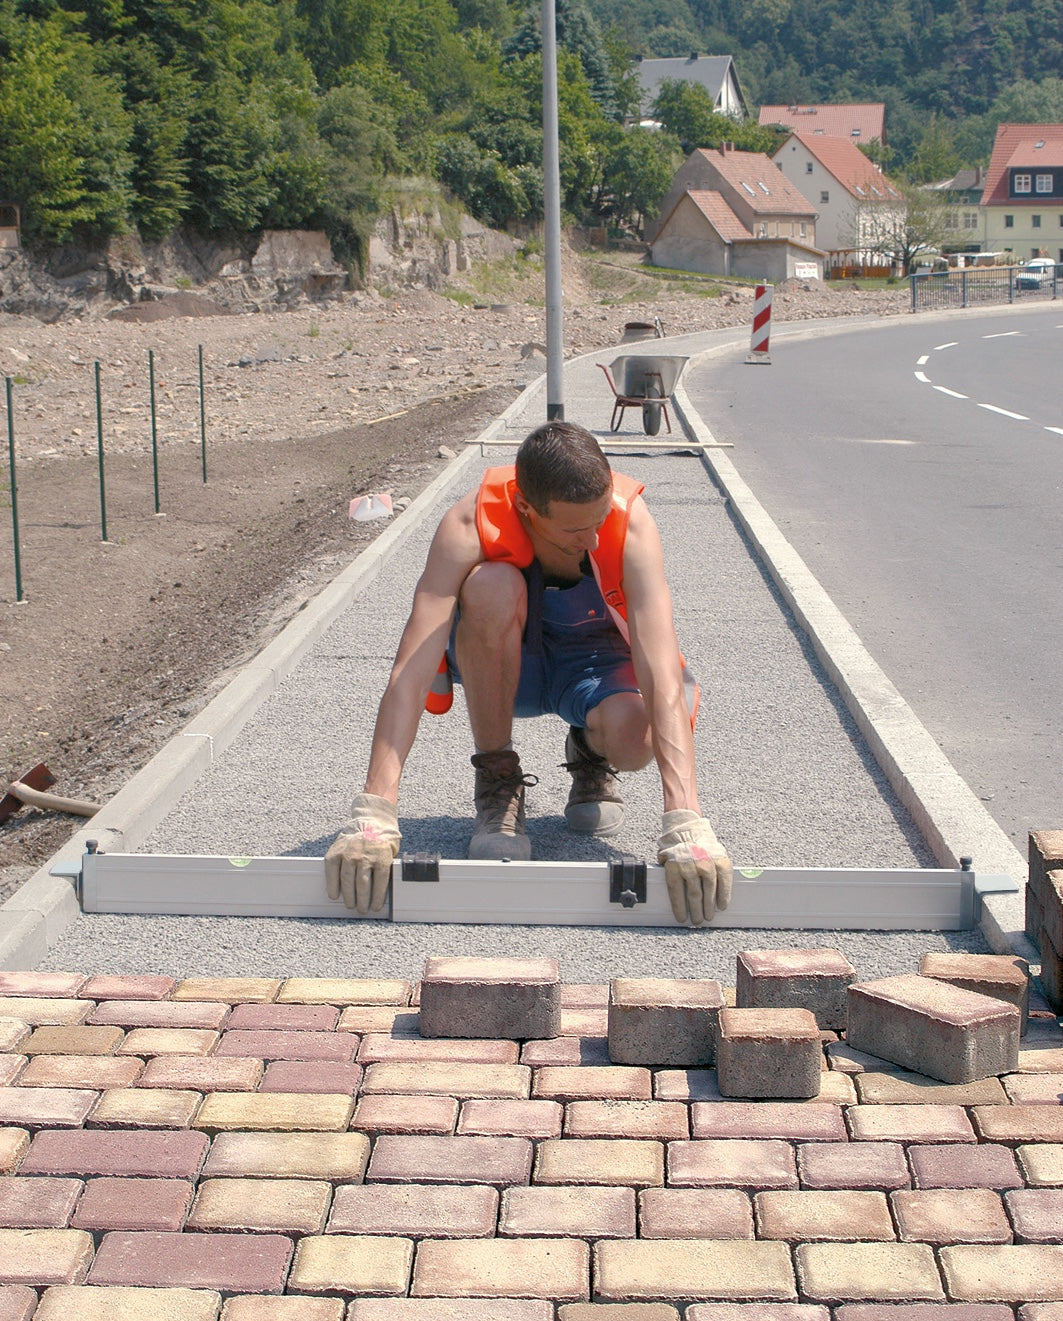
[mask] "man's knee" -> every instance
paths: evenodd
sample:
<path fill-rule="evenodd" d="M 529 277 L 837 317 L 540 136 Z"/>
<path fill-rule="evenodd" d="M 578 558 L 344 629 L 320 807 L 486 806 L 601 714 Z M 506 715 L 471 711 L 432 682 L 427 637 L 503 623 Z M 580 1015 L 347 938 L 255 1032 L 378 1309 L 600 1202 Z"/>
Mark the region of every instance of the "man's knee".
<path fill-rule="evenodd" d="M 503 563 L 487 562 L 475 565 L 464 581 L 459 596 L 460 620 L 475 624 L 487 623 L 494 627 L 504 626 L 511 622 L 519 623 L 522 628 L 527 612 L 527 590 L 523 575 L 515 566 Z"/>
<path fill-rule="evenodd" d="M 588 712 L 587 730 L 591 746 L 618 770 L 631 771 L 642 769 L 653 759 L 653 747 L 648 717 L 642 695 L 636 692 L 614 693 Z"/>

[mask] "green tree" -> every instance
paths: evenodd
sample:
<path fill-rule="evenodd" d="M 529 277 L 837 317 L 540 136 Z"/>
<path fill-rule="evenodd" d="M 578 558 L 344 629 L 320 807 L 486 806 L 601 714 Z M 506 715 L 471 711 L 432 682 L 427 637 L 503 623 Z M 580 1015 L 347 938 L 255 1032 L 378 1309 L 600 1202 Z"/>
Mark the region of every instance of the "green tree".
<path fill-rule="evenodd" d="M 604 113 L 611 118 L 618 118 L 617 94 L 609 55 L 599 27 L 583 0 L 557 0 L 555 8 L 557 45 L 560 53 L 562 49 L 576 56 L 591 94 Z M 514 34 L 502 45 L 504 59 L 517 59 L 540 54 L 542 49 L 541 6 L 532 3 Z"/>
<path fill-rule="evenodd" d="M 922 136 L 906 173 L 910 180 L 917 183 L 927 183 L 952 178 L 962 163 L 961 158 L 955 147 L 955 139 L 951 125 L 940 114 L 932 113 L 927 120 Z"/>
<path fill-rule="evenodd" d="M 602 201 L 601 210 L 623 223 L 632 223 L 641 234 L 646 215 L 656 214 L 682 158 L 678 141 L 669 133 L 635 127 L 623 129 L 614 126 L 604 164 L 601 193 Z"/>

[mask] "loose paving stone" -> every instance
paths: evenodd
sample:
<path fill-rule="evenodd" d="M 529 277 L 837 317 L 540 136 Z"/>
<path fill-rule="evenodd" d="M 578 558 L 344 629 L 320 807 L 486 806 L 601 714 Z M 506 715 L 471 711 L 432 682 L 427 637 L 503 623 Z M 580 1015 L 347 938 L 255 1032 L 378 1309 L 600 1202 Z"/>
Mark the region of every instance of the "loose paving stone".
<path fill-rule="evenodd" d="M 643 1239 L 671 1239 L 694 1238 L 717 1239 L 753 1239 L 754 1225 L 750 1197 L 739 1189 L 723 1188 L 668 1188 L 654 1187 L 641 1190 L 638 1194 L 638 1217 L 639 1237 Z"/>
<path fill-rule="evenodd" d="M 500 1194 L 496 1188 L 483 1185 L 463 1185 L 457 1186 L 418 1184 L 399 1185 L 367 1184 L 337 1188 L 327 1227 L 327 1233 L 365 1235 L 377 1234 L 415 1239 L 491 1237 L 495 1234 Z"/>
<path fill-rule="evenodd" d="M 30 1133 L 24 1129 L 7 1127 L 0 1129 L 0 1174 L 6 1174 L 11 1172 L 20 1165 L 30 1145 Z"/>
<path fill-rule="evenodd" d="M 901 1066 L 895 1064 L 878 1056 L 856 1049 L 847 1041 L 826 1042 L 824 1047 L 828 1065 L 831 1071 L 840 1071 L 854 1076 L 866 1072 L 886 1073 L 893 1071 L 900 1071 Z"/>
<path fill-rule="evenodd" d="M 690 1126 L 687 1106 L 676 1102 L 625 1100 L 573 1101 L 565 1107 L 565 1136 L 589 1138 L 624 1137 L 668 1140 L 690 1138 Z"/>
<path fill-rule="evenodd" d="M 425 1062 L 441 1063 L 514 1064 L 518 1062 L 520 1051 L 519 1042 L 507 1040 L 447 1039 L 423 1039 L 418 1036 L 410 1036 L 373 1033 L 362 1040 L 357 1057 L 360 1063 L 366 1064 L 382 1062 L 412 1063 Z"/>
<path fill-rule="evenodd" d="M 695 1103 L 690 1107 L 694 1138 L 777 1138 L 803 1141 L 844 1142 L 848 1136 L 841 1106 L 818 1102 L 727 1101 L 719 1103 Z"/>
<path fill-rule="evenodd" d="M 994 1144 L 983 1143 L 975 1146 L 926 1146 L 913 1144 L 907 1151 L 916 1189 L 941 1188 L 987 1188 L 999 1190 L 1022 1187 L 1022 1179 L 1012 1151 L 1006 1147 Z"/>
<path fill-rule="evenodd" d="M 197 1002 L 221 1002 L 229 1005 L 269 1003 L 277 997 L 281 984 L 279 979 L 247 977 L 189 977 L 181 980 L 173 991 L 172 1000 L 176 1002 L 186 1001 Z"/>
<path fill-rule="evenodd" d="M 281 1293 L 284 1287 L 292 1254 L 292 1240 L 279 1235 L 235 1234 L 199 1234 L 113 1231 L 104 1236 L 89 1272 L 88 1284 L 215 1289 L 229 1293 Z"/>
<path fill-rule="evenodd" d="M 538 1187 L 511 1187 L 503 1192 L 498 1225 L 499 1234 L 505 1237 L 530 1238 L 535 1237 L 634 1238 L 636 1230 L 636 1198 L 633 1188 L 607 1187 Z"/>
<path fill-rule="evenodd" d="M 545 1298 L 561 1302 L 590 1299 L 590 1248 L 581 1239 L 544 1239 L 425 1241 L 418 1246 L 414 1267 L 411 1297 L 466 1297 Z"/>
<path fill-rule="evenodd" d="M 353 1061 L 359 1047 L 359 1038 L 353 1034 L 334 1032 L 238 1029 L 224 1032 L 217 1047 L 217 1054 L 222 1057 L 234 1056 L 265 1059 Z"/>
<path fill-rule="evenodd" d="M 557 1184 L 644 1187 L 664 1184 L 664 1145 L 660 1142 L 635 1139 L 600 1139 L 566 1138 L 561 1140 L 549 1139 L 540 1142 L 536 1152 L 534 1181 L 538 1184 Z"/>
<path fill-rule="evenodd" d="M 400 1299 L 355 1299 L 350 1305 L 347 1321 L 553 1321 L 554 1313 L 553 1304 L 544 1300 L 506 1299 L 427 1299 L 404 1298 Z"/>
<path fill-rule="evenodd" d="M 1027 1029 L 1029 997 L 1029 963 L 1019 956 L 958 953 L 942 951 L 929 951 L 922 956 L 919 969 L 920 975 L 941 980 L 960 987 L 1014 1004 L 1020 1011 L 1020 1032 L 1024 1035 Z"/>
<path fill-rule="evenodd" d="M 83 1282 L 93 1260 L 93 1241 L 91 1235 L 81 1230 L 65 1229 L 0 1229 L 0 1282 L 41 1288 L 56 1284 L 79 1284 Z"/>
<path fill-rule="evenodd" d="M 1016 1154 L 1026 1182 L 1030 1186 L 1040 1186 L 1063 1185 L 1063 1144 L 1024 1145 L 1017 1147 Z"/>
<path fill-rule="evenodd" d="M 864 1104 L 949 1104 L 965 1106 L 976 1105 L 1006 1105 L 1008 1098 L 1000 1079 L 992 1077 L 965 1084 L 945 1084 L 921 1074 L 904 1071 L 878 1073 L 867 1071 L 855 1076 L 855 1085 L 860 1102 Z"/>
<path fill-rule="evenodd" d="M 603 1067 L 582 1067 L 578 1069 L 546 1066 L 536 1070 L 531 1093 L 534 1098 L 568 1101 L 587 1098 L 600 1099 L 651 1099 L 652 1085 L 650 1070 L 643 1068 L 615 1065 Z"/>
<path fill-rule="evenodd" d="M 530 1092 L 533 1071 L 525 1065 L 451 1062 L 425 1062 L 411 1063 L 390 1061 L 368 1065 L 362 1086 L 362 1094 L 430 1094 L 464 1098 L 527 1098 Z"/>
<path fill-rule="evenodd" d="M 1016 1243 L 1059 1243 L 1063 1232 L 1063 1190 L 1045 1189 L 1020 1189 L 1005 1193 L 1004 1199 L 1014 1230 Z"/>
<path fill-rule="evenodd" d="M 276 1297 L 244 1295 L 226 1300 L 221 1313 L 220 1321 L 343 1321 L 345 1308 L 343 1300 L 337 1299 L 302 1297 Z"/>
<path fill-rule="evenodd" d="M 78 996 L 87 979 L 85 974 L 30 970 L 0 972 L 0 996 L 43 998 L 65 998 Z"/>
<path fill-rule="evenodd" d="M 144 1062 L 134 1057 L 66 1055 L 39 1055 L 29 1061 L 19 1078 L 19 1085 L 29 1087 L 61 1087 L 102 1092 L 117 1087 L 129 1087 L 135 1084 L 144 1071 Z"/>
<path fill-rule="evenodd" d="M 473 1135 L 508 1135 L 532 1138 L 552 1138 L 561 1136 L 565 1111 L 561 1103 L 550 1100 L 483 1100 L 471 1099 L 462 1103 L 456 1131 L 460 1134 Z"/>
<path fill-rule="evenodd" d="M 789 1249 L 782 1243 L 729 1240 L 602 1241 L 594 1247 L 594 1295 L 603 1301 L 738 1299 L 795 1300 L 797 1296 Z"/>
<path fill-rule="evenodd" d="M 352 1132 L 342 1133 L 309 1132 L 267 1133 L 232 1132 L 219 1134 L 214 1140 L 203 1168 L 203 1177 L 296 1178 L 329 1180 L 334 1183 L 361 1183 L 369 1157 L 370 1143 L 365 1134 Z"/>
<path fill-rule="evenodd" d="M 949 1296 L 958 1301 L 1015 1303 L 1063 1300 L 1063 1246 L 1036 1244 L 1013 1244 L 998 1246 L 949 1246 L 940 1249 L 940 1261 Z"/>
<path fill-rule="evenodd" d="M 203 1101 L 202 1093 L 190 1091 L 120 1088 L 106 1091 L 101 1095 L 86 1122 L 88 1128 L 118 1128 L 122 1127 L 168 1129 L 190 1128 Z"/>
<path fill-rule="evenodd" d="M 796 1243 L 823 1241 L 894 1241 L 896 1237 L 885 1193 L 858 1191 L 803 1191 L 770 1191 L 758 1193 L 753 1198 L 758 1238 Z"/>
<path fill-rule="evenodd" d="M 839 950 L 821 949 L 775 949 L 742 951 L 736 957 L 736 1006 L 752 1008 L 799 1008 L 812 1012 L 820 1028 L 842 1030 L 846 1027 L 847 988 L 856 978 L 856 970 Z"/>
<path fill-rule="evenodd" d="M 115 999 L 124 1001 L 140 999 L 161 1000 L 169 997 L 177 983 L 176 979 L 168 976 L 149 974 L 130 974 L 126 975 L 101 974 L 90 977 L 78 991 L 79 998 L 98 1001 Z"/>
<path fill-rule="evenodd" d="M 286 978 L 277 996 L 278 1003 L 325 1003 L 338 1006 L 407 1006 L 410 1002 L 412 986 L 409 981 L 400 979 L 308 978 Z"/>
<path fill-rule="evenodd" d="M 528 1183 L 531 1171 L 533 1150 L 532 1142 L 526 1138 L 445 1136 L 404 1136 L 385 1134 L 376 1139 L 366 1178 L 368 1182 L 429 1183 L 479 1183 L 495 1186 Z"/>
<path fill-rule="evenodd" d="M 456 1098 L 440 1096 L 410 1096 L 381 1094 L 364 1096 L 358 1101 L 350 1127 L 372 1133 L 388 1133 L 418 1135 L 445 1135 L 453 1133 L 458 1119 L 459 1103 Z M 487 1102 L 480 1102 L 476 1104 L 492 1104 Z"/>
<path fill-rule="evenodd" d="M 219 1292 L 199 1289 L 135 1287 L 56 1286 L 46 1290 L 33 1321 L 110 1321 L 216 1321 L 222 1303 Z"/>
<path fill-rule="evenodd" d="M 456 957 L 428 957 L 420 985 L 421 1034 L 426 1037 L 475 1037 L 520 1040 L 557 1037 L 561 1019 L 560 971 L 556 958 L 503 959 Z"/>
<path fill-rule="evenodd" d="M 1063 1101 L 1063 1073 L 1045 1073 L 1041 1074 L 1007 1074 L 1001 1079 L 1009 1101 L 1018 1105 L 1035 1104 L 1060 1105 Z"/>
<path fill-rule="evenodd" d="M 984 1141 L 1016 1144 L 1030 1142 L 1057 1143 L 1063 1142 L 1063 1108 L 1055 1108 L 1042 1105 L 1012 1105 L 1004 1107 L 974 1107 L 970 1113 L 980 1138 Z"/>
<path fill-rule="evenodd" d="M 804 1144 L 799 1147 L 797 1159 L 801 1186 L 812 1189 L 892 1190 L 910 1187 L 911 1181 L 903 1147 L 899 1143 L 869 1142 L 841 1144 Z"/>
<path fill-rule="evenodd" d="M 284 1092 L 289 1093 L 347 1095 L 353 1097 L 357 1091 L 362 1077 L 362 1067 L 356 1063 L 324 1061 L 283 1061 L 271 1061 L 267 1066 L 258 1087 L 260 1093 Z"/>
<path fill-rule="evenodd" d="M 952 1105 L 927 1105 L 916 1107 L 908 1105 L 883 1105 L 851 1107 L 847 1116 L 853 1140 L 941 1143 L 972 1143 L 976 1141 L 975 1132 L 963 1107 Z M 986 1107 L 987 1113 L 1012 1107 Z"/>
<path fill-rule="evenodd" d="M 900 1240 L 908 1242 L 921 1242 L 936 1246 L 965 1243 L 1007 1243 L 1012 1241 L 1012 1231 L 999 1194 L 987 1188 L 963 1189 L 899 1190 L 889 1194 Z"/>
<path fill-rule="evenodd" d="M 233 1231 L 299 1235 L 320 1234 L 324 1229 L 332 1196 L 332 1186 L 329 1182 L 298 1179 L 206 1179 L 200 1183 L 185 1227 L 192 1231 Z"/>
<path fill-rule="evenodd" d="M 99 1177 L 88 1180 L 71 1222 L 72 1227 L 98 1232 L 116 1230 L 152 1230 L 177 1232 L 183 1228 L 192 1202 L 194 1187 L 192 1180 Z"/>
<path fill-rule="evenodd" d="M 83 1125 L 97 1100 L 99 1093 L 81 1089 L 16 1087 L 0 1087 L 0 1124 L 22 1126 L 32 1129 L 47 1128 L 77 1128 Z"/>
<path fill-rule="evenodd" d="M 35 1028 L 30 1036 L 20 1047 L 20 1053 L 27 1055 L 77 1055 L 82 1056 L 111 1055 L 124 1040 L 124 1031 L 117 1027 L 97 1027 L 85 1025 L 71 1026 L 44 1026 Z"/>
<path fill-rule="evenodd" d="M 796 1188 L 798 1184 L 793 1148 L 786 1142 L 775 1140 L 723 1140 L 706 1139 L 687 1142 L 680 1141 L 667 1144 L 668 1185 L 679 1187 L 735 1187 L 752 1191 L 773 1188 Z"/>
<path fill-rule="evenodd" d="M 16 1285 L 6 1286 L 0 1285 L 0 1321 L 30 1321 L 37 1307 L 38 1299 L 37 1292 L 29 1287 Z"/>
<path fill-rule="evenodd" d="M 615 1064 L 681 1068 L 705 1066 L 712 1062 L 719 1012 L 724 1003 L 722 989 L 718 982 L 710 980 L 641 978 L 620 978 L 610 981 L 607 1011 L 607 1036 L 610 1056 Z"/>
<path fill-rule="evenodd" d="M 813 1097 L 819 1093 L 822 1051 L 816 1019 L 809 1011 L 800 1009 L 777 1009 L 725 1008 L 720 1011 L 716 1052 L 718 1085 L 724 1096 L 761 1098 L 778 1097 Z"/>
<path fill-rule="evenodd" d="M 346 1130 L 354 1110 L 353 1098 L 345 1095 L 294 1095 L 287 1093 L 226 1093 L 214 1092 L 205 1097 L 194 1120 L 196 1128 L 210 1132 L 235 1131 L 328 1131 L 341 1132 Z"/>
<path fill-rule="evenodd" d="M 138 1085 L 155 1089 L 169 1088 L 207 1093 L 218 1091 L 224 1092 L 255 1091 L 263 1075 L 263 1060 L 235 1057 L 222 1059 L 215 1057 L 168 1055 L 149 1059 L 145 1064 Z"/>
<path fill-rule="evenodd" d="M 0 1018 L 14 1018 L 32 1027 L 51 1025 L 70 1025 L 84 1023 L 95 1007 L 94 1002 L 75 999 L 19 997 L 6 997 L 0 997 Z"/>
<path fill-rule="evenodd" d="M 865 1300 L 905 1302 L 915 1300 L 944 1300 L 933 1250 L 925 1244 L 895 1243 L 806 1243 L 795 1247 L 795 1262 L 802 1295 L 811 1301 L 834 1302 Z"/>
<path fill-rule="evenodd" d="M 84 1184 L 78 1179 L 53 1177 L 25 1178 L 16 1176 L 0 1180 L 0 1228 L 23 1229 L 54 1228 L 62 1229 L 67 1227 Z"/>

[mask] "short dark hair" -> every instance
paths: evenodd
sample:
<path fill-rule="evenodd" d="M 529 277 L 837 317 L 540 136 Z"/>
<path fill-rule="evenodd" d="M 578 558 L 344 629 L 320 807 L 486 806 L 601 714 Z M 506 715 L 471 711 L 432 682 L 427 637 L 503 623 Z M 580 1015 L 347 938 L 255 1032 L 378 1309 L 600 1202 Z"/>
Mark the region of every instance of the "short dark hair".
<path fill-rule="evenodd" d="M 537 512 L 547 517 L 550 503 L 555 500 L 576 504 L 588 504 L 598 500 L 612 487 L 611 468 L 595 437 L 584 428 L 573 423 L 554 421 L 542 425 L 531 432 L 518 449 L 515 462 L 517 487 Z"/>

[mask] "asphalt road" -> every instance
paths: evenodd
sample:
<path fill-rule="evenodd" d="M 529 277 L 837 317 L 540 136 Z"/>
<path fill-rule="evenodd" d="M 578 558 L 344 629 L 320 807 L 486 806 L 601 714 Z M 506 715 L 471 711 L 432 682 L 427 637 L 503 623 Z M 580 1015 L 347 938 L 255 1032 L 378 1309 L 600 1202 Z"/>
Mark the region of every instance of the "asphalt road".
<path fill-rule="evenodd" d="M 1059 748 L 1063 686 L 1063 392 L 1058 364 L 1063 342 L 1063 308 L 1051 304 L 1034 309 L 998 309 L 939 320 L 914 316 L 861 331 L 773 342 L 771 366 L 742 366 L 742 353 L 726 352 L 686 374 L 686 391 L 718 439 L 734 442 L 733 463 L 964 778 L 1022 853 L 1030 830 L 1059 827 L 1063 810 Z"/>

